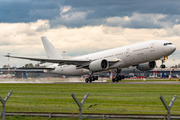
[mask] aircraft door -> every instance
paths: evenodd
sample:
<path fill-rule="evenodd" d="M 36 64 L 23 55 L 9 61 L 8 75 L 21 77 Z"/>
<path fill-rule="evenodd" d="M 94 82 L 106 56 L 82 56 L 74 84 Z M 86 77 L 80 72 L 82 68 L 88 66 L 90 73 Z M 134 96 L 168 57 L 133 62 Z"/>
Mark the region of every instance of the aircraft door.
<path fill-rule="evenodd" d="M 155 55 L 155 43 L 152 43 L 150 46 L 151 55 Z"/>
<path fill-rule="evenodd" d="M 130 52 L 129 54 L 130 49 L 128 48 L 126 52 L 126 57 L 130 57 Z"/>
<path fill-rule="evenodd" d="M 61 66 L 60 69 L 61 72 L 65 71 L 64 70 L 63 66 Z"/>
<path fill-rule="evenodd" d="M 152 43 L 150 47 L 151 52 L 154 52 L 155 43 Z"/>
<path fill-rule="evenodd" d="M 132 62 L 132 59 L 130 53 L 130 49 L 129 47 L 126 51 L 127 62 Z"/>

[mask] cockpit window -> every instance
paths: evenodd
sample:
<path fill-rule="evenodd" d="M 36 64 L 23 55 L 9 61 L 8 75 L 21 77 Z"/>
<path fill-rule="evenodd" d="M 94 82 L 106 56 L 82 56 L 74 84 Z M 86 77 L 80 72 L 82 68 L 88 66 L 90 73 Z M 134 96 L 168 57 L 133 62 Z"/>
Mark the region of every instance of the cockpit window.
<path fill-rule="evenodd" d="M 171 45 L 173 44 L 171 43 L 164 43 L 164 46 Z"/>

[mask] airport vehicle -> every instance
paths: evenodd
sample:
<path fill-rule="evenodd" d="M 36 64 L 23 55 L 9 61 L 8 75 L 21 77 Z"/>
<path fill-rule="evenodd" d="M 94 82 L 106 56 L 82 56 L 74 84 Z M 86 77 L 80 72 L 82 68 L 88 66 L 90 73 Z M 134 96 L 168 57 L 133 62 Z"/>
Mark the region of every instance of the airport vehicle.
<path fill-rule="evenodd" d="M 17 58 L 22 59 L 26 59 L 35 61 L 39 61 L 42 63 L 48 62 L 53 63 L 55 63 L 45 68 L 44 72 L 54 73 L 69 76 L 77 76 L 84 75 L 89 73 L 90 75 L 89 77 L 85 79 L 86 83 L 98 80 L 98 76 L 93 76 L 93 73 L 101 72 L 109 70 L 116 70 L 117 75 L 116 76 L 116 77 L 112 79 L 113 82 L 117 82 L 124 78 L 125 77 L 120 75 L 121 69 L 132 66 L 137 66 L 138 69 L 142 71 L 146 71 L 154 69 L 156 66 L 156 60 L 162 60 L 162 64 L 161 67 L 165 67 L 164 62 L 164 60 L 168 59 L 168 56 L 172 54 L 176 49 L 175 45 L 168 41 L 162 40 L 153 40 L 140 43 L 121 47 L 98 52 L 77 57 L 70 59 L 63 59 L 63 58 L 57 51 L 54 47 L 48 40 L 44 35 L 41 39 L 42 41 L 48 58 L 43 58 L 23 57 L 19 56 L 5 55 L 5 57 Z"/>

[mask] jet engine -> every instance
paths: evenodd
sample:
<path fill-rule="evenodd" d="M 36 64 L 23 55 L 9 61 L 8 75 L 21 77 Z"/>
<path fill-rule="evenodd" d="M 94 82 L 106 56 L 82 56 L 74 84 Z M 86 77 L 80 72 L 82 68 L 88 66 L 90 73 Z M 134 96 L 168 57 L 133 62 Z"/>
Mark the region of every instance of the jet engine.
<path fill-rule="evenodd" d="M 154 69 L 156 66 L 156 62 L 154 61 L 150 62 L 144 63 L 141 64 L 138 64 L 137 69 L 139 69 L 141 71 L 148 71 Z"/>
<path fill-rule="evenodd" d="M 109 68 L 109 64 L 107 60 L 105 59 L 100 59 L 98 60 L 92 61 L 89 65 L 89 69 L 92 71 L 101 71 L 105 70 Z"/>

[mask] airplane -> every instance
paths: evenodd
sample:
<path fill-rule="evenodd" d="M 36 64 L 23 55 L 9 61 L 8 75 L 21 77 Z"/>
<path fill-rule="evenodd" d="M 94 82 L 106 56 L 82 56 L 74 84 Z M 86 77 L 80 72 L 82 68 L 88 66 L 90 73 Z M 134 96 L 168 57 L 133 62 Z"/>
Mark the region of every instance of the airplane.
<path fill-rule="evenodd" d="M 44 72 L 53 73 L 69 76 L 79 76 L 83 75 L 90 74 L 85 80 L 86 83 L 90 83 L 93 81 L 98 80 L 98 76 L 94 76 L 93 73 L 96 73 L 111 70 L 115 70 L 117 74 L 115 78 L 112 78 L 112 82 L 118 82 L 125 78 L 124 77 L 123 75 L 120 75 L 121 71 L 121 69 L 130 67 L 131 66 L 136 66 L 138 70 L 144 71 L 148 71 L 154 69 L 156 66 L 156 61 L 161 59 L 162 63 L 161 67 L 165 69 L 164 61 L 168 59 L 168 56 L 172 54 L 176 49 L 176 46 L 171 43 L 171 42 L 163 40 L 152 40 L 144 42 L 126 46 L 116 48 L 102 51 L 85 55 L 68 59 L 63 59 L 63 58 L 45 36 L 44 35 L 41 39 L 48 58 L 44 58 L 26 57 L 19 56 L 5 55 L 5 57 L 8 57 L 22 59 L 26 59 L 40 62 L 40 64 L 48 62 L 53 64 L 45 68 Z"/>

